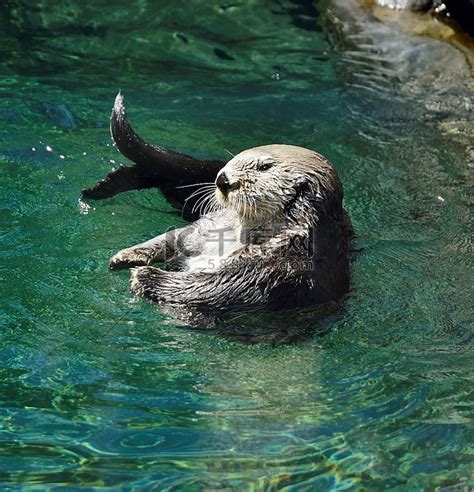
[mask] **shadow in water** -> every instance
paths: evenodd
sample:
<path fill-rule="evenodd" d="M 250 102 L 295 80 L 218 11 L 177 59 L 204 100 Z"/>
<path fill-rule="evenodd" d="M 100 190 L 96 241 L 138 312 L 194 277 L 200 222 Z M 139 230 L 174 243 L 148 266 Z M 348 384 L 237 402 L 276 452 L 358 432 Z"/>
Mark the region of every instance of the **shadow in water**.
<path fill-rule="evenodd" d="M 231 340 L 245 344 L 262 344 L 276 347 L 287 344 L 297 344 L 317 336 L 323 336 L 329 333 L 334 322 L 343 315 L 344 308 L 342 304 L 332 303 L 320 306 L 273 312 L 260 308 L 235 310 L 219 316 L 208 313 L 179 313 L 179 322 L 173 321 L 182 329 L 197 331 L 224 337 Z M 176 311 L 166 308 L 167 314 L 176 316 Z"/>

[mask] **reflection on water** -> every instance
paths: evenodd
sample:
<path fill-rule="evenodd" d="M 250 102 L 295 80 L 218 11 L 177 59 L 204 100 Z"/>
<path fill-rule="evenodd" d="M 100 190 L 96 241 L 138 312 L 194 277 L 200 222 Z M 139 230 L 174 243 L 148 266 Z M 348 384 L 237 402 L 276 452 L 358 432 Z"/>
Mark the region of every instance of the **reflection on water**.
<path fill-rule="evenodd" d="M 352 51 L 339 43 L 326 9 L 315 10 L 311 2 L 197 2 L 179 6 L 146 1 L 78 6 L 77 2 L 37 2 L 34 8 L 12 0 L 2 7 L 0 103 L 0 280 L 0 413 L 2 417 L 0 448 L 0 479 L 5 486 L 135 487 L 138 491 L 167 488 L 286 490 L 372 489 L 421 489 L 472 483 L 469 418 L 472 405 L 470 306 L 470 239 L 465 147 L 448 138 L 427 118 L 423 101 L 409 97 L 390 63 L 370 59 L 368 48 Z M 183 222 L 156 190 L 130 193 L 102 202 L 78 203 L 79 191 L 124 161 L 110 144 L 107 127 L 110 108 L 118 87 L 126 93 L 132 122 L 146 138 L 172 148 L 220 158 L 252 146 L 276 141 L 315 148 L 333 161 L 342 180 L 361 251 L 353 265 L 353 288 L 342 311 L 322 323 L 309 311 L 282 320 L 256 315 L 234 327 L 255 325 L 255 335 L 270 343 L 249 344 L 239 339 L 186 329 L 175 324 L 149 304 L 128 295 L 128 274 L 107 271 L 107 258 L 114 252 Z M 274 325 L 286 326 L 288 339 L 267 339 Z"/>

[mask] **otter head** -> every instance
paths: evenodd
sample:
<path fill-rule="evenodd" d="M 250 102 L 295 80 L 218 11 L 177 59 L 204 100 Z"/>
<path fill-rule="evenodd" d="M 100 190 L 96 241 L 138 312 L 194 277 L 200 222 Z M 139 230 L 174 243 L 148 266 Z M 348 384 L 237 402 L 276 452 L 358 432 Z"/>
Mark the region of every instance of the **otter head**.
<path fill-rule="evenodd" d="M 316 201 L 323 201 L 328 192 L 334 192 L 342 206 L 342 188 L 332 165 L 322 156 L 308 149 L 289 145 L 269 145 L 249 149 L 237 155 L 220 170 L 216 179 L 216 198 L 223 207 L 233 209 L 243 221 L 256 221 L 275 220 L 288 214 L 297 202 L 297 198 L 303 193 L 308 194 L 307 207 L 314 207 Z"/>

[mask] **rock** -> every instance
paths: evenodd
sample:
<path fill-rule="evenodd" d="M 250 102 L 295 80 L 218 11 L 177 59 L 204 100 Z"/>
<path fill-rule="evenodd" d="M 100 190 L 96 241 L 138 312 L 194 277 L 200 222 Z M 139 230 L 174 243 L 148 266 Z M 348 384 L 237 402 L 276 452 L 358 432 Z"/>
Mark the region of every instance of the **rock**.
<path fill-rule="evenodd" d="M 52 104 L 45 101 L 41 106 L 42 110 L 44 111 L 54 124 L 61 127 L 65 129 L 74 129 L 79 128 L 75 118 L 73 114 L 67 106 L 63 104 Z"/>
<path fill-rule="evenodd" d="M 429 12 L 436 17 L 445 22 L 452 25 L 458 29 L 474 36 L 474 0 L 375 0 L 375 4 L 382 7 L 386 7 L 395 10 L 409 10 L 417 12 Z"/>
<path fill-rule="evenodd" d="M 426 11 L 430 9 L 433 4 L 433 0 L 376 0 L 376 4 L 383 7 L 387 7 L 393 9 L 408 9 L 414 11 Z"/>
<path fill-rule="evenodd" d="M 474 0 L 434 0 L 431 11 L 434 15 L 442 20 L 451 24 L 454 24 L 462 30 L 474 37 Z"/>
<path fill-rule="evenodd" d="M 358 0 L 332 0 L 335 15 L 347 49 L 344 60 L 346 67 L 357 84 L 367 86 L 383 94 L 385 87 L 383 82 L 387 80 L 397 85 L 397 92 L 407 101 L 411 101 L 413 118 L 422 118 L 430 125 L 438 128 L 441 133 L 464 149 L 466 158 L 466 168 L 474 167 L 474 128 L 473 111 L 474 79 L 471 73 L 474 62 L 474 54 L 467 44 L 461 42 L 450 26 L 436 22 L 428 15 L 413 15 L 406 9 L 388 9 L 374 4 L 372 9 L 362 9 Z"/>

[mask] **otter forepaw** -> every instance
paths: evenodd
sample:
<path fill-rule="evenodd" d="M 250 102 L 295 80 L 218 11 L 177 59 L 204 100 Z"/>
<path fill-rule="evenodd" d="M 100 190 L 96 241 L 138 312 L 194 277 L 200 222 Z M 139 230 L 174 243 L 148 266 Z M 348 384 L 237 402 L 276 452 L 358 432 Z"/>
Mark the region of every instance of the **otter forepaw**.
<path fill-rule="evenodd" d="M 131 278 L 130 276 L 131 291 L 136 294 L 155 300 L 159 300 L 159 279 L 163 271 L 158 268 L 152 267 L 138 267 L 131 269 Z"/>
<path fill-rule="evenodd" d="M 109 264 L 109 268 L 113 270 L 116 269 L 120 269 L 129 268 L 135 266 L 139 266 L 148 265 L 151 263 L 152 259 L 148 253 L 142 250 L 125 249 L 120 251 L 110 259 Z"/>

